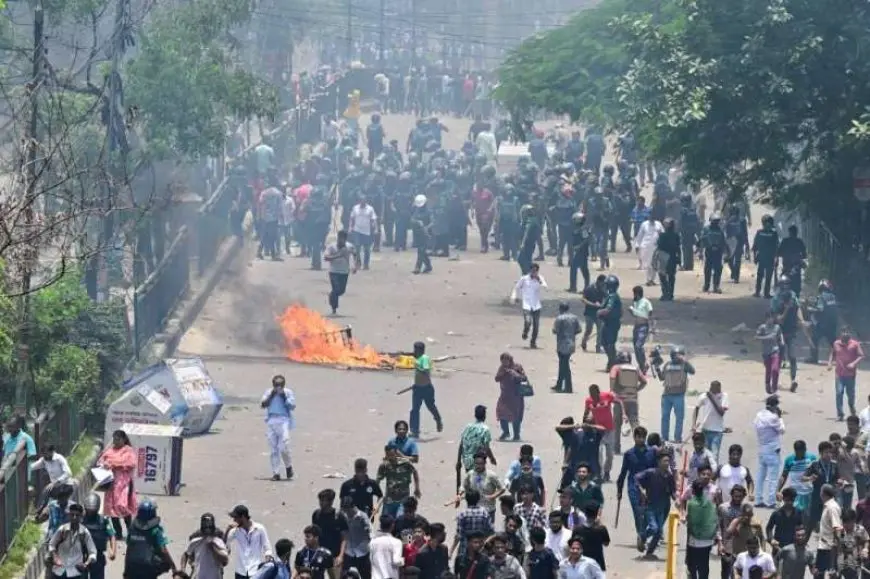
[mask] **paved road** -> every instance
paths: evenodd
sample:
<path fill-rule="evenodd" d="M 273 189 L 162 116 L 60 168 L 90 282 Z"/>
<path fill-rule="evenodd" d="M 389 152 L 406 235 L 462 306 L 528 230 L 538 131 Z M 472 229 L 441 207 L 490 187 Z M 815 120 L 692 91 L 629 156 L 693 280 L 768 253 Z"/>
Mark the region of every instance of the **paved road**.
<path fill-rule="evenodd" d="M 226 399 L 226 407 L 212 434 L 184 442 L 184 488 L 180 497 L 157 499 L 177 556 L 204 511 L 216 513 L 221 524 L 228 523 L 225 513 L 237 502 L 248 504 L 255 518 L 266 525 L 273 541 L 286 535 L 299 545 L 319 490 L 341 484 L 332 474 L 351 475 L 353 459 L 366 456 L 374 468 L 396 419 L 408 417 L 409 397 L 393 394 L 409 384 L 409 374 L 338 370 L 280 362 L 281 349 L 274 341 L 276 315 L 296 301 L 326 312 L 327 274 L 308 270 L 306 260 L 256 261 L 250 248 L 227 275 L 181 343 L 180 351 L 204 356 Z M 431 521 L 443 521 L 452 529 L 455 510 L 441 506 L 452 496 L 456 438 L 477 404 L 487 404 L 493 415 L 499 388 L 493 379 L 500 352 L 509 351 L 524 365 L 538 391 L 527 405 L 524 436 L 543 458 L 546 484 L 555 485 L 559 474 L 560 448 L 553 428 L 564 415 L 581 416 L 585 384 L 606 384 L 603 355 L 577 353 L 572 362 L 576 385 L 574 396 L 549 394 L 556 375 L 556 359 L 550 327 L 559 300 L 577 301 L 566 292 L 568 269 L 556 267 L 551 257 L 541 268 L 548 282 L 539 351 L 528 350 L 520 340 L 521 312 L 504 301 L 519 273 L 517 266 L 477 252 L 477 239 L 473 236 L 469 249 L 456 261 L 435 260 L 433 275 L 412 276 L 413 254 L 388 251 L 373 255 L 372 270 L 352 276 L 337 322 L 352 324 L 355 336 L 383 351 L 407 350 L 415 340 L 425 339 L 432 355 L 455 354 L 469 357 L 440 364 L 435 384 L 446 431 L 436 434 L 430 417 L 424 414 L 421 459 L 422 494 L 421 513 Z M 726 422 L 735 432 L 725 437 L 723 448 L 737 441 L 745 446 L 747 461 L 755 471 L 756 446 L 749 420 L 764 405 L 763 376 L 759 352 L 750 336 L 729 331 L 740 322 L 755 327 L 766 304 L 750 297 L 749 280 L 737 286 L 725 284 L 723 295 L 701 295 L 698 272 L 678 274 L 676 302 L 655 304 L 660 329 L 653 342 L 686 344 L 698 372 L 691 386 L 700 393 L 712 379 L 721 379 L 732 403 Z M 275 373 L 285 374 L 298 400 L 297 426 L 292 439 L 296 481 L 271 483 L 262 416 L 257 401 Z M 801 368 L 799 394 L 783 393 L 788 447 L 798 432 L 811 444 L 842 427 L 833 422 L 832 380 L 819 368 Z M 638 560 L 629 514 L 625 509 L 619 530 L 610 529 L 614 542 L 607 552 L 609 576 L 645 577 L 663 574 L 664 563 Z M 623 297 L 642 279 L 632 255 L 616 254 L 613 269 L 621 276 Z M 641 393 L 641 418 L 653 431 L 659 431 L 659 385 L 654 385 Z M 414 119 L 392 115 L 385 120 L 387 134 L 403 140 Z M 519 451 L 516 443 L 497 443 L 495 449 L 501 472 Z M 447 146 L 459 146 L 467 128 L 467 122 L 450 119 Z M 606 485 L 605 522 L 612 526 L 615 502 L 614 485 Z M 630 335 L 623 330 L 622 342 L 627 346 Z M 120 577 L 118 564 L 109 575 Z M 496 430 L 494 415 L 488 422 Z"/>

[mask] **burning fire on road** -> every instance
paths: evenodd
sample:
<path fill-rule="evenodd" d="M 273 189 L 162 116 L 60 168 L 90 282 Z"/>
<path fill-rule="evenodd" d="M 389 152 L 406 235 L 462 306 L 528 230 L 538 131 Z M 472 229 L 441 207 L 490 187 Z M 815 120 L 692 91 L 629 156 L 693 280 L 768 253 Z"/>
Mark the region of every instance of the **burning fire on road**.
<path fill-rule="evenodd" d="M 294 303 L 277 319 L 285 341 L 287 357 L 292 361 L 309 364 L 324 365 L 335 365 L 351 367 L 386 370 L 397 369 L 408 369 L 413 367 L 413 357 L 403 354 L 386 354 L 378 352 L 370 346 L 361 344 L 353 338 L 351 326 L 342 327 L 326 319 L 321 314 Z"/>

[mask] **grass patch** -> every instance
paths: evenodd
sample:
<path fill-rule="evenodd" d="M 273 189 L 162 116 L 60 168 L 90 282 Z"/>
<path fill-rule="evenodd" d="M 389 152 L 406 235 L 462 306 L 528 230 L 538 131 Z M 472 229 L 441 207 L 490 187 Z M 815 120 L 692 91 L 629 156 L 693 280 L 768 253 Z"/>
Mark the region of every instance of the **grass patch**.
<path fill-rule="evenodd" d="M 70 456 L 66 457 L 72 473 L 74 477 L 80 477 L 91 465 L 87 463 L 95 444 L 97 444 L 97 440 L 89 434 L 84 434 L 76 446 Z"/>
<path fill-rule="evenodd" d="M 36 522 L 31 517 L 16 532 L 14 541 L 0 566 L 0 579 L 15 579 L 21 576 L 29 560 L 28 558 L 33 549 L 42 541 L 43 537 L 42 525 Z M 90 467 L 88 460 L 97 440 L 92 436 L 85 434 L 81 438 L 72 453 L 66 457 L 74 477 L 78 477 Z"/>
<path fill-rule="evenodd" d="M 0 579 L 13 579 L 20 577 L 29 559 L 28 558 L 32 550 L 39 544 L 43 537 L 43 532 L 40 525 L 29 518 L 15 535 L 14 541 L 0 567 Z"/>

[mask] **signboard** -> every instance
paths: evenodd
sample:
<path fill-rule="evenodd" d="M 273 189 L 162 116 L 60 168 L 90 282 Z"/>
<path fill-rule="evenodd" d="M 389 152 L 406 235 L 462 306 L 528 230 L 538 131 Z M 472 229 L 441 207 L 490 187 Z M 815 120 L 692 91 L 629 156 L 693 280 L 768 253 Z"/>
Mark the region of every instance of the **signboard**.
<path fill-rule="evenodd" d="M 137 466 L 133 484 L 138 492 L 147 495 L 177 495 L 180 484 L 181 469 L 182 427 L 135 424 L 124 424 L 123 428 L 130 438 L 131 443 L 137 454 Z"/>

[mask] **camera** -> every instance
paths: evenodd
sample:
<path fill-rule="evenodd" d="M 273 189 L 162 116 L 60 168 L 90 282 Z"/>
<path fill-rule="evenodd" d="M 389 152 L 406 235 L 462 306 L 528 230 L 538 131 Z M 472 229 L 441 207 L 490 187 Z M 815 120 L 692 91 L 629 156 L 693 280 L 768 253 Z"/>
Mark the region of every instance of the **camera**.
<path fill-rule="evenodd" d="M 663 380 L 662 368 L 664 361 L 662 353 L 661 346 L 655 346 L 650 352 L 648 357 L 650 366 L 653 376 L 660 380 Z"/>

